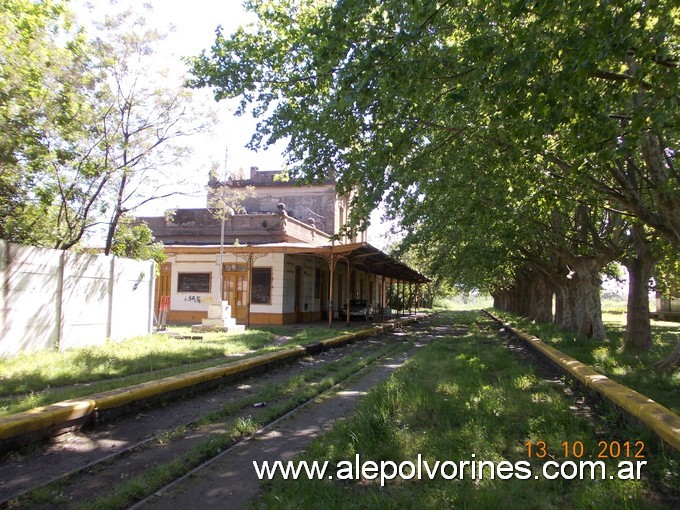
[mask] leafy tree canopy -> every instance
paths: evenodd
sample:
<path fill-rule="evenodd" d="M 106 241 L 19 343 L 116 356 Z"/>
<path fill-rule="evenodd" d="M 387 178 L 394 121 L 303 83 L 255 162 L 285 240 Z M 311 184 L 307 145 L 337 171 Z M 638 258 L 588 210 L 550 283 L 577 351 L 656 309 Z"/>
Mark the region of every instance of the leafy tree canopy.
<path fill-rule="evenodd" d="M 158 267 L 165 262 L 166 258 L 163 247 L 163 243 L 159 242 L 155 242 L 151 231 L 147 225 L 143 223 L 137 223 L 135 219 L 125 215 L 121 220 L 114 236 L 111 252 L 111 254 L 121 257 L 143 260 L 154 260 Z"/>
<path fill-rule="evenodd" d="M 91 85 L 88 69 L 87 45 L 81 32 L 74 26 L 63 1 L 35 2 L 27 0 L 9 0 L 0 4 L 0 126 L 0 237 L 29 244 L 54 244 L 59 234 L 55 226 L 60 220 L 60 213 L 51 208 L 60 183 L 58 179 L 45 178 L 48 173 L 72 160 L 77 139 L 82 135 L 82 127 L 72 122 L 75 116 L 86 117 L 85 98 Z M 83 192 L 83 187 L 74 187 L 64 191 L 76 206 Z"/>
<path fill-rule="evenodd" d="M 672 1 L 587 1 L 562 3 L 490 0 L 405 2 L 394 0 L 348 0 L 341 2 L 289 0 L 246 2 L 246 6 L 258 16 L 258 24 L 225 37 L 219 30 L 213 48 L 193 60 L 193 87 L 212 87 L 216 98 L 240 97 L 242 113 L 250 107 L 261 120 L 251 144 L 256 147 L 287 138 L 289 163 L 298 165 L 296 174 L 310 179 L 335 175 L 341 193 L 357 186 L 362 191 L 354 195 L 354 218 L 357 225 L 382 198 L 397 216 L 446 178 L 468 190 L 483 172 L 496 183 L 511 183 L 523 173 L 538 186 L 546 186 L 543 200 L 593 200 L 600 206 L 636 216 L 677 245 L 680 241 L 678 175 L 674 168 L 678 134 L 678 7 Z M 452 218 L 461 202 L 442 204 Z M 502 165 L 503 158 L 523 164 Z"/>
<path fill-rule="evenodd" d="M 168 169 L 176 167 L 186 174 L 189 148 L 183 141 L 188 136 L 210 130 L 214 117 L 193 102 L 192 92 L 178 80 L 173 83 L 157 66 L 153 56 L 164 35 L 149 27 L 143 16 L 110 7 L 92 35 L 76 24 L 65 2 L 48 0 L 9 0 L 0 4 L 0 183 L 0 236 L 11 241 L 67 249 L 74 247 L 96 232 L 105 231 L 104 249 L 109 254 L 121 218 L 147 202 L 183 192 L 179 179 L 168 179 Z"/>

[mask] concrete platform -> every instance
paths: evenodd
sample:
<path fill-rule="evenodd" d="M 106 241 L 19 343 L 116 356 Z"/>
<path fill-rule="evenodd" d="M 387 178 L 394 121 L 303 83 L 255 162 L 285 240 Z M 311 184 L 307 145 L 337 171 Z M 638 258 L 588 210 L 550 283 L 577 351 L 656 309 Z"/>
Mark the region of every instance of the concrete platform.
<path fill-rule="evenodd" d="M 199 387 L 213 385 L 258 371 L 266 370 L 268 366 L 292 360 L 350 342 L 359 338 L 376 334 L 388 329 L 398 329 L 404 324 L 414 321 L 416 317 L 374 326 L 364 324 L 364 328 L 308 345 L 292 347 L 212 367 L 75 399 L 67 400 L 2 417 L 0 417 L 0 454 L 36 441 L 93 423 L 101 422 L 124 413 L 137 410 L 146 405 L 168 398 L 176 398 L 194 391 Z"/>
<path fill-rule="evenodd" d="M 209 325 L 199 324 L 197 325 L 192 325 L 191 328 L 192 332 L 202 333 L 211 332 L 221 332 L 232 333 L 241 332 L 245 331 L 245 325 L 234 324 L 226 326 L 218 325 Z"/>

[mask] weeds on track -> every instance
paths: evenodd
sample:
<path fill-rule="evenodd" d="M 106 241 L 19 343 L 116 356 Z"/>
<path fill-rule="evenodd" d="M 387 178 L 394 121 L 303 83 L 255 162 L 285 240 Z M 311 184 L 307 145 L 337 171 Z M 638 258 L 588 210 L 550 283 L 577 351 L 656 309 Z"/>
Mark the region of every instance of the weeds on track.
<path fill-rule="evenodd" d="M 414 358 L 368 395 L 351 417 L 314 442 L 302 459 L 329 463 L 329 473 L 334 479 L 309 480 L 304 476 L 296 480 L 274 479 L 255 506 L 270 508 L 536 508 L 645 508 L 677 508 L 680 485 L 677 455 L 659 450 L 643 432 L 617 424 L 613 433 L 609 422 L 576 410 L 574 401 L 554 379 L 546 378 L 503 346 L 482 315 L 472 312 L 447 313 L 439 314 L 432 326 L 433 334 L 443 335 L 416 354 Z M 469 463 L 455 479 L 434 478 L 410 479 L 408 466 L 405 478 L 398 477 L 381 487 L 378 480 L 365 475 L 358 480 L 338 480 L 338 464 L 357 457 L 362 461 L 416 462 L 419 455 L 432 466 L 437 461 L 489 461 L 530 462 L 531 474 L 527 479 L 491 477 L 489 467 L 473 478 Z M 541 474 L 544 461 L 553 460 L 561 464 L 566 461 L 597 460 L 598 442 L 631 441 L 645 441 L 643 480 L 610 479 L 623 457 L 605 459 L 607 479 L 547 479 Z M 441 329 L 447 325 L 470 328 L 464 335 L 444 334 Z M 539 460 L 536 456 L 538 442 L 545 442 L 545 457 Z M 583 446 L 583 458 L 575 458 L 572 445 Z M 565 457 L 564 443 L 569 449 L 569 457 Z M 527 443 L 533 446 L 530 458 Z M 607 415 L 606 411 L 598 410 L 597 414 Z"/>
<path fill-rule="evenodd" d="M 302 345 L 345 333 L 344 329 L 314 328 L 295 330 L 283 328 L 263 328 L 237 333 L 206 333 L 197 338 L 184 338 L 158 334 L 133 338 L 120 342 L 108 342 L 102 345 L 78 348 L 62 352 L 44 351 L 0 360 L 0 416 L 18 412 L 59 401 L 110 390 L 221 364 L 235 359 L 296 345 Z M 189 328 L 177 328 L 175 332 L 191 337 Z M 282 338 L 286 340 L 285 345 L 278 342 Z"/>
<path fill-rule="evenodd" d="M 652 364 L 667 357 L 680 339 L 680 324 L 667 322 L 652 321 L 652 328 L 654 343 L 652 349 L 647 352 L 627 352 L 622 349 L 625 335 L 625 314 L 608 313 L 603 315 L 608 339 L 602 340 L 580 337 L 564 331 L 551 324 L 540 324 L 503 312 L 493 311 L 496 315 L 520 329 L 539 338 L 568 355 L 590 366 L 602 374 L 649 397 L 680 415 L 680 371 L 664 371 L 653 369 Z"/>

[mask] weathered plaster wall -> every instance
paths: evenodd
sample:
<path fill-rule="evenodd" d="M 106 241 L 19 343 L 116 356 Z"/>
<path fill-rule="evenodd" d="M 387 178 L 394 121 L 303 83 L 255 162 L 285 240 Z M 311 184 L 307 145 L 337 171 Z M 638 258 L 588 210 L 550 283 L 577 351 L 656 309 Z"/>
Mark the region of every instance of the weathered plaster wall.
<path fill-rule="evenodd" d="M 171 282 L 170 307 L 171 311 L 190 312 L 207 312 L 209 304 L 220 300 L 220 291 L 219 287 L 220 275 L 219 254 L 200 254 L 179 254 L 168 258 L 171 265 Z M 253 267 L 272 267 L 271 305 L 255 304 L 251 305 L 251 313 L 280 313 L 283 305 L 283 254 L 270 254 L 255 261 Z M 211 284 L 209 293 L 192 292 L 178 292 L 178 273 L 211 273 Z M 245 264 L 243 260 L 230 253 L 223 253 L 223 263 Z"/>

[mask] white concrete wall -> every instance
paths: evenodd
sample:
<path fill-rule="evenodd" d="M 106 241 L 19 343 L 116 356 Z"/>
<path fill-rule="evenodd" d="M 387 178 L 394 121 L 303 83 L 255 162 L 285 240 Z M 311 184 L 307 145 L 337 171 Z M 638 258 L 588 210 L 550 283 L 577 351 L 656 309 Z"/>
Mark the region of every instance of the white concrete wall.
<path fill-rule="evenodd" d="M 180 311 L 196 311 L 207 312 L 209 304 L 220 300 L 220 269 L 219 254 L 179 254 L 167 260 L 172 263 L 170 309 Z M 254 261 L 254 267 L 272 267 L 272 277 L 271 304 L 252 304 L 251 313 L 280 313 L 283 305 L 283 254 L 269 254 Z M 211 273 L 211 293 L 185 292 L 178 292 L 178 273 L 205 273 Z M 230 253 L 224 253 L 222 259 L 225 264 L 231 263 L 245 264 L 244 260 Z"/>
<path fill-rule="evenodd" d="M 294 255 L 287 255 L 285 259 L 282 282 L 283 282 L 283 313 L 293 313 L 295 305 L 295 294 L 296 286 L 295 277 L 296 267 L 300 267 L 301 272 L 300 293 L 300 312 L 304 313 L 313 312 L 317 312 L 321 310 L 321 297 L 316 298 L 314 294 L 315 286 L 316 268 L 321 269 L 322 272 L 327 270 L 327 264 L 324 260 L 317 257 Z"/>
<path fill-rule="evenodd" d="M 272 269 L 272 273 L 271 304 L 251 304 L 251 313 L 262 313 L 281 314 L 283 309 L 284 297 L 283 275 L 284 271 L 284 254 L 270 254 L 262 258 L 256 260 L 253 267 L 268 267 Z"/>
<path fill-rule="evenodd" d="M 308 279 L 307 289 L 303 303 L 303 311 L 317 312 L 321 311 L 321 295 L 315 297 L 316 274 L 318 269 L 320 272 L 320 277 L 323 282 L 324 266 L 327 268 L 327 264 L 324 260 L 315 257 L 315 258 L 307 258 L 307 265 L 305 269 L 305 278 Z M 308 304 L 309 308 L 305 310 L 304 304 Z M 324 292 L 323 286 L 321 286 L 321 293 Z"/>
<path fill-rule="evenodd" d="M 111 317 L 109 338 L 116 340 L 152 333 L 154 317 L 153 313 L 155 284 L 155 267 L 151 261 L 141 261 L 115 258 L 113 277 L 114 282 L 111 305 Z"/>
<path fill-rule="evenodd" d="M 0 355 L 14 355 L 24 351 L 30 352 L 45 348 L 54 348 L 58 345 L 60 326 L 59 302 L 57 298 L 57 292 L 60 268 L 63 261 L 61 252 L 11 244 L 1 241 L 2 255 L 0 271 L 3 275 L 2 290 L 2 301 L 0 310 L 2 335 L 0 339 Z"/>
<path fill-rule="evenodd" d="M 283 284 L 282 295 L 282 313 L 286 314 L 289 313 L 294 313 L 295 309 L 295 269 L 296 265 L 294 256 L 287 256 L 284 263 L 282 279 L 281 280 Z"/>
<path fill-rule="evenodd" d="M 207 312 L 209 304 L 220 300 L 219 280 L 220 281 L 218 255 L 210 254 L 181 254 L 167 259 L 172 263 L 171 270 L 171 283 L 170 306 L 171 310 L 188 311 L 198 311 Z M 178 292 L 178 273 L 205 273 L 211 273 L 211 284 L 209 293 L 191 292 Z M 225 255 L 224 263 L 238 261 Z"/>
<path fill-rule="evenodd" d="M 106 342 L 109 316 L 110 298 L 111 268 L 112 258 L 103 256 L 99 257 L 85 254 L 69 254 L 65 257 L 62 298 L 62 338 L 59 345 L 61 349 L 76 347 L 86 339 L 88 344 L 100 344 Z"/>
<path fill-rule="evenodd" d="M 151 333 L 153 325 L 154 264 L 150 261 L 135 261 L 99 255 L 80 254 L 13 244 L 0 240 L 0 356 L 8 356 L 45 349 L 65 349 L 79 346 L 105 343 L 108 338 L 115 340 Z"/>

